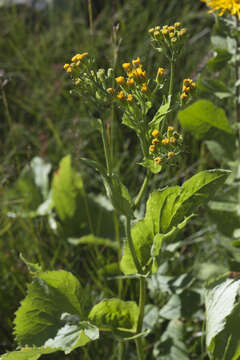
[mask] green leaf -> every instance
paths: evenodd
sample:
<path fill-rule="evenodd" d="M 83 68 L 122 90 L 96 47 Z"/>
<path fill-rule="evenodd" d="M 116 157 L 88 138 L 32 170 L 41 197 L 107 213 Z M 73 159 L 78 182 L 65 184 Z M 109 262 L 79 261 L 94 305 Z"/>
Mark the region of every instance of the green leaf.
<path fill-rule="evenodd" d="M 204 138 L 204 136 L 212 127 L 220 129 L 228 133 L 233 133 L 233 131 L 229 125 L 224 110 L 216 106 L 208 100 L 199 100 L 185 109 L 181 111 L 179 111 L 178 116 L 181 124 L 184 129 L 192 132 L 194 136 L 198 139 Z"/>
<path fill-rule="evenodd" d="M 61 220 L 65 220 L 67 218 L 72 217 L 75 211 L 76 207 L 76 202 L 77 194 L 81 191 L 83 186 L 81 177 L 72 169 L 71 164 L 71 157 L 72 156 L 68 155 L 62 159 L 60 163 L 59 170 L 55 174 L 53 180 L 52 187 L 53 195 L 53 199 L 56 210 Z"/>
<path fill-rule="evenodd" d="M 163 239 L 168 240 L 174 238 L 177 234 L 186 224 L 196 209 L 210 198 L 222 183 L 223 184 L 230 172 L 226 170 L 208 170 L 197 174 L 180 186 L 169 187 L 162 190 L 153 192 L 150 196 L 147 202 L 145 218 L 134 225 L 131 230 L 131 234 L 133 243 L 138 259 L 143 271 L 148 271 L 149 262 L 152 256 L 158 256 L 161 247 L 160 245 Z M 137 272 L 132 257 L 128 243 L 126 243 L 120 266 L 122 271 L 126 274 L 131 274 Z M 152 249 L 155 234 L 157 235 L 154 247 Z M 152 270 L 156 271 L 155 265 Z"/>
<path fill-rule="evenodd" d="M 116 330 L 132 332 L 136 332 L 139 314 L 139 309 L 136 303 L 132 301 L 125 301 L 118 299 L 107 299 L 102 301 L 93 307 L 89 315 L 89 320 L 90 320 L 99 327 L 106 330 Z"/>
<path fill-rule="evenodd" d="M 20 254 L 20 258 L 27 266 L 30 273 L 37 273 L 42 271 L 42 269 L 40 265 L 36 263 L 32 263 L 28 261 L 24 258 L 22 254 Z"/>
<path fill-rule="evenodd" d="M 151 249 L 154 235 L 153 235 L 151 223 L 145 219 L 139 221 L 131 227 L 131 235 L 136 254 L 139 262 L 142 268 L 147 266 L 148 262 L 151 257 Z M 126 274 L 133 274 L 137 272 L 131 253 L 128 243 L 126 241 L 124 250 L 124 254 L 121 260 L 120 267 L 122 271 Z"/>
<path fill-rule="evenodd" d="M 51 348 L 58 348 L 62 350 L 67 354 L 68 354 L 72 351 L 77 348 L 85 345 L 91 341 L 95 340 L 99 338 L 99 330 L 97 327 L 86 321 L 83 321 L 76 324 L 66 324 L 61 328 L 59 330 L 56 335 L 54 339 L 49 339 L 44 345 Z"/>
<path fill-rule="evenodd" d="M 161 172 L 162 168 L 162 166 L 157 164 L 153 159 L 144 159 L 144 161 L 140 163 L 137 163 L 140 165 L 150 170 L 153 174 L 157 174 Z"/>
<path fill-rule="evenodd" d="M 37 360 L 39 359 L 41 355 L 48 354 L 58 351 L 58 349 L 49 348 L 45 347 L 33 348 L 28 347 L 24 347 L 19 351 L 13 351 L 3 355 L 2 354 L 0 360 Z"/>
<path fill-rule="evenodd" d="M 174 225 L 179 223 L 184 217 L 188 215 L 211 198 L 218 189 L 225 181 L 231 172 L 227 170 L 217 169 L 213 169 L 200 172 L 192 177 L 184 183 L 182 187 L 182 191 L 174 206 L 172 210 L 170 225 Z"/>
<path fill-rule="evenodd" d="M 184 327 L 183 323 L 179 320 L 171 320 L 163 334 L 160 338 L 160 340 L 155 343 L 153 353 L 155 359 L 162 360 L 189 360 L 189 356 L 187 350 L 184 340 Z"/>
<path fill-rule="evenodd" d="M 84 308 L 86 301 L 83 290 L 78 280 L 70 273 L 61 270 L 61 271 L 42 272 L 37 274 L 33 281 L 29 286 L 27 296 L 22 302 L 20 307 L 16 313 L 15 324 L 15 333 L 17 342 L 21 346 L 27 345 L 40 347 L 46 345 L 60 348 L 67 353 L 79 346 L 81 346 L 88 341 L 86 336 L 88 336 L 80 321 L 84 315 Z M 60 345 L 59 337 L 64 337 L 66 341 Z M 69 325 L 75 325 L 74 329 L 70 330 Z"/>
<path fill-rule="evenodd" d="M 159 129 L 160 124 L 164 119 L 166 115 L 169 111 L 170 106 L 171 102 L 171 101 L 170 97 L 167 102 L 159 107 L 159 108 L 155 115 L 151 121 L 148 125 L 149 133 L 151 134 L 154 129 Z"/>
<path fill-rule="evenodd" d="M 39 187 L 42 193 L 44 199 L 47 199 L 49 190 L 49 174 L 52 168 L 51 164 L 45 162 L 42 158 L 38 157 L 34 157 L 32 160 L 30 165 L 33 173 L 35 183 L 37 187 Z"/>
<path fill-rule="evenodd" d="M 128 191 L 128 190 L 124 184 L 122 183 L 117 175 L 114 174 L 110 177 L 104 177 L 104 184 L 106 189 L 107 195 L 111 201 L 114 208 L 121 214 L 131 217 L 133 216 L 133 212 L 132 208 L 133 206 L 133 202 Z"/>
<path fill-rule="evenodd" d="M 240 317 L 240 305 L 238 300 L 238 296 L 240 287 L 240 279 L 231 279 L 224 277 L 208 285 L 206 292 L 206 297 L 205 301 L 206 305 L 206 342 L 208 350 L 215 360 L 237 360 L 240 354 L 240 341 L 238 333 Z"/>
<path fill-rule="evenodd" d="M 226 66 L 228 62 L 232 57 L 232 56 L 226 49 L 220 48 L 216 48 L 214 51 L 214 56 L 209 60 L 206 63 L 209 69 L 214 72 L 220 71 L 222 68 Z"/>
<path fill-rule="evenodd" d="M 92 234 L 90 234 L 88 235 L 83 236 L 80 238 L 69 238 L 68 241 L 71 244 L 76 246 L 79 245 L 87 244 L 90 245 L 105 246 L 110 247 L 114 249 L 118 249 L 116 248 L 118 247 L 115 241 L 114 243 L 112 240 L 96 236 Z"/>

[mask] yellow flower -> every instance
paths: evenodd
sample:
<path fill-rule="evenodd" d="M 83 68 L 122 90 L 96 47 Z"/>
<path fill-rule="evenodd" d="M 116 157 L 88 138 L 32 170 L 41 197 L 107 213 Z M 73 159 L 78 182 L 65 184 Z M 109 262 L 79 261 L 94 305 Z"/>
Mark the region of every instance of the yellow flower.
<path fill-rule="evenodd" d="M 169 141 L 170 139 L 170 143 L 174 144 L 176 142 L 176 138 L 173 136 L 171 137 L 170 137 Z"/>
<path fill-rule="evenodd" d="M 117 94 L 117 98 L 120 100 L 123 100 L 125 97 L 124 92 L 122 91 L 120 91 L 118 95 Z"/>
<path fill-rule="evenodd" d="M 70 66 L 70 63 L 69 65 L 68 63 L 64 65 L 63 67 L 66 71 Z"/>
<path fill-rule="evenodd" d="M 147 92 L 148 90 L 147 84 L 143 84 L 142 88 L 141 86 L 141 91 L 143 92 Z"/>
<path fill-rule="evenodd" d="M 133 78 L 129 78 L 128 80 L 127 78 L 127 85 L 129 86 L 133 86 L 134 84 L 134 79 Z"/>
<path fill-rule="evenodd" d="M 188 96 L 184 91 L 181 95 L 181 99 L 184 100 L 188 98 Z"/>
<path fill-rule="evenodd" d="M 175 154 L 174 152 L 168 152 L 168 158 L 172 158 Z"/>
<path fill-rule="evenodd" d="M 79 78 L 78 77 L 75 81 L 75 85 L 79 85 L 82 80 Z"/>
<path fill-rule="evenodd" d="M 152 136 L 156 138 L 157 137 L 158 137 L 160 133 L 159 130 L 156 129 L 152 131 Z"/>
<path fill-rule="evenodd" d="M 156 138 L 155 137 L 152 141 L 152 144 L 155 145 L 159 143 L 159 140 Z"/>
<path fill-rule="evenodd" d="M 131 64 L 129 63 L 123 63 L 122 66 L 123 69 L 127 71 L 131 68 Z"/>
<path fill-rule="evenodd" d="M 154 152 L 155 150 L 155 145 L 150 145 L 149 150 L 149 152 Z"/>
<path fill-rule="evenodd" d="M 132 102 L 133 100 L 133 95 L 132 94 L 128 94 L 127 99 L 127 101 Z"/>
<path fill-rule="evenodd" d="M 115 93 L 115 89 L 113 88 L 108 88 L 107 91 L 109 94 L 114 94 Z"/>
<path fill-rule="evenodd" d="M 174 131 L 174 127 L 170 126 L 168 128 L 168 132 L 171 133 Z"/>
<path fill-rule="evenodd" d="M 161 164 L 162 160 L 162 158 L 160 157 L 155 158 L 154 160 L 157 165 Z"/>
<path fill-rule="evenodd" d="M 226 12 L 230 13 L 232 15 L 238 15 L 238 16 L 240 20 L 240 1 L 238 0 L 201 0 L 206 3 L 208 7 L 210 7 L 211 10 L 209 11 L 212 12 L 217 11 L 218 15 L 221 16 Z"/>
<path fill-rule="evenodd" d="M 159 76 L 163 76 L 165 72 L 164 68 L 159 67 L 157 71 L 157 75 Z"/>
<path fill-rule="evenodd" d="M 154 30 L 156 29 L 152 28 L 147 31 L 150 33 L 154 32 Z"/>
<path fill-rule="evenodd" d="M 168 30 L 167 29 L 163 29 L 162 31 L 161 29 L 161 33 L 164 35 L 167 35 L 168 34 Z"/>
<path fill-rule="evenodd" d="M 135 66 L 139 66 L 141 61 L 140 60 L 139 56 L 137 59 L 133 60 L 132 59 L 132 64 Z"/>
<path fill-rule="evenodd" d="M 163 139 L 162 142 L 163 145 L 168 145 L 170 141 L 169 139 Z"/>
<path fill-rule="evenodd" d="M 73 72 L 72 71 L 72 68 L 70 66 L 65 70 L 69 73 Z"/>
<path fill-rule="evenodd" d="M 125 82 L 125 78 L 122 76 L 120 76 L 116 78 L 115 79 L 118 84 L 123 84 Z"/>

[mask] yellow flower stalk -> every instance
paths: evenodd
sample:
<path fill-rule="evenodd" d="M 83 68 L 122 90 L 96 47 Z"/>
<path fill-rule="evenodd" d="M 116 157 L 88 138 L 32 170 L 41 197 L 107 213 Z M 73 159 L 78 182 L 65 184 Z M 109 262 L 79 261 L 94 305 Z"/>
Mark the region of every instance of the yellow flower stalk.
<path fill-rule="evenodd" d="M 232 15 L 237 15 L 240 20 L 240 0 L 201 0 L 206 3 L 209 8 L 211 9 L 210 12 L 214 12 L 216 11 L 219 16 L 221 16 L 225 13 L 227 12 L 231 14 Z"/>

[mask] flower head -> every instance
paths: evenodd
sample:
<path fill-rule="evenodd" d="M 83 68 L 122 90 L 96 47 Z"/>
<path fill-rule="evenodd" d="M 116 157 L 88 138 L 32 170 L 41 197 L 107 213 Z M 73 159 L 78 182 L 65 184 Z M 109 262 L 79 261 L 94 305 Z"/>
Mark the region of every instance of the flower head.
<path fill-rule="evenodd" d="M 219 16 L 221 16 L 226 12 L 230 13 L 232 15 L 238 15 L 239 19 L 240 17 L 240 1 L 238 0 L 201 0 L 206 3 L 208 7 L 210 7 L 211 10 L 209 11 L 212 12 L 217 11 Z"/>

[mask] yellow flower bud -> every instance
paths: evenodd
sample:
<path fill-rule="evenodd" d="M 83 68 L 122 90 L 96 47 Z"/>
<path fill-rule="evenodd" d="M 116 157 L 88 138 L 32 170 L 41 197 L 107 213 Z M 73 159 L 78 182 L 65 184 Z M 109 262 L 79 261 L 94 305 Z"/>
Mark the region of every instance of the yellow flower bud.
<path fill-rule="evenodd" d="M 141 62 L 139 57 L 137 59 L 133 60 L 132 59 L 132 64 L 135 66 L 139 66 Z"/>
<path fill-rule="evenodd" d="M 122 67 L 125 71 L 128 71 L 131 67 L 131 63 L 124 63 L 123 62 Z"/>
<path fill-rule="evenodd" d="M 154 152 L 156 148 L 155 147 L 154 145 L 150 145 L 149 150 L 149 152 Z"/>
<path fill-rule="evenodd" d="M 147 31 L 150 33 L 154 32 L 154 30 L 156 29 L 152 28 Z"/>
<path fill-rule="evenodd" d="M 168 36 L 168 30 L 166 29 L 162 29 L 161 31 L 162 35 L 166 36 L 167 34 Z"/>
<path fill-rule="evenodd" d="M 141 88 L 142 93 L 143 92 L 147 92 L 148 90 L 147 84 L 143 84 Z"/>
<path fill-rule="evenodd" d="M 174 131 L 174 127 L 170 126 L 168 128 L 168 133 L 172 133 Z"/>
<path fill-rule="evenodd" d="M 125 82 L 125 78 L 122 76 L 120 76 L 116 78 L 115 79 L 118 84 L 123 84 Z"/>
<path fill-rule="evenodd" d="M 152 144 L 155 145 L 160 142 L 159 141 L 157 138 L 156 139 L 155 137 L 152 141 Z"/>
<path fill-rule="evenodd" d="M 162 142 L 163 145 L 168 145 L 170 141 L 169 139 L 163 139 Z"/>
<path fill-rule="evenodd" d="M 152 131 L 152 136 L 156 138 L 156 136 L 157 138 L 160 134 L 159 130 L 156 129 Z"/>
<path fill-rule="evenodd" d="M 174 31 L 175 27 L 174 29 L 174 26 L 168 26 L 168 30 L 170 31 Z"/>
<path fill-rule="evenodd" d="M 75 81 L 75 85 L 79 85 L 82 80 L 79 78 L 78 77 Z"/>
<path fill-rule="evenodd" d="M 180 22 L 176 22 L 174 25 L 176 28 L 181 26 L 181 23 Z"/>
<path fill-rule="evenodd" d="M 170 38 L 173 38 L 175 34 L 173 33 L 175 32 L 170 32 L 169 35 Z"/>
<path fill-rule="evenodd" d="M 120 100 L 123 100 L 125 97 L 124 92 L 122 91 L 120 91 L 118 95 L 117 94 L 117 98 Z"/>
<path fill-rule="evenodd" d="M 72 72 L 72 69 L 70 65 L 66 70 L 69 74 L 70 73 Z"/>
<path fill-rule="evenodd" d="M 175 154 L 174 152 L 168 152 L 168 158 L 172 158 Z"/>
<path fill-rule="evenodd" d="M 70 64 L 67 63 L 62 67 L 66 70 L 70 67 Z"/>
<path fill-rule="evenodd" d="M 156 157 L 154 160 L 157 165 L 160 165 L 161 164 L 163 159 L 160 157 Z"/>
<path fill-rule="evenodd" d="M 132 102 L 133 100 L 133 95 L 132 94 L 128 94 L 127 99 L 127 101 Z"/>
<path fill-rule="evenodd" d="M 108 88 L 106 91 L 110 94 L 114 94 L 115 93 L 115 89 L 113 88 Z"/>
<path fill-rule="evenodd" d="M 188 98 L 188 96 L 184 91 L 181 95 L 181 99 L 184 100 Z"/>
<path fill-rule="evenodd" d="M 176 142 L 176 138 L 172 136 L 173 137 L 170 137 L 169 141 L 170 139 L 170 143 L 174 144 Z"/>
<path fill-rule="evenodd" d="M 131 87 L 133 86 L 135 82 L 133 78 L 129 78 L 128 80 L 127 78 L 127 85 Z"/>
<path fill-rule="evenodd" d="M 163 76 L 165 72 L 164 68 L 160 67 L 159 67 L 157 71 L 157 75 L 159 76 Z"/>

